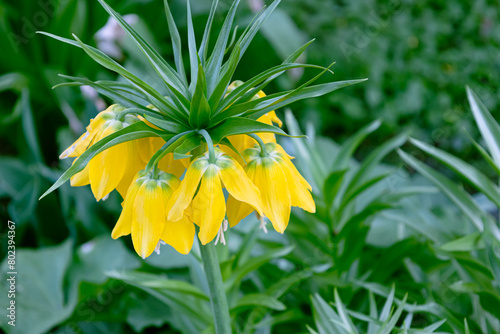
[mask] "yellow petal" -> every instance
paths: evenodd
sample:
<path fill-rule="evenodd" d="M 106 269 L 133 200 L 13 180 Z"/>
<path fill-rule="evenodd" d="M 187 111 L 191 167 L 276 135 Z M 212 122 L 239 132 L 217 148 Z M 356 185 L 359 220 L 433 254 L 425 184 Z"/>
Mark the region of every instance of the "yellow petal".
<path fill-rule="evenodd" d="M 228 220 L 230 227 L 234 227 L 243 219 L 253 212 L 254 208 L 248 204 L 244 202 L 239 201 L 232 196 L 230 195 L 228 196 L 226 212 Z"/>
<path fill-rule="evenodd" d="M 174 193 L 169 201 L 167 206 L 168 218 L 169 221 L 178 221 L 184 216 L 184 212 L 190 204 L 197 189 L 203 174 L 206 170 L 207 164 L 206 160 L 200 159 L 195 159 L 188 168 L 186 174 L 179 187 Z"/>
<path fill-rule="evenodd" d="M 157 180 L 148 180 L 143 183 L 139 189 L 135 198 L 133 208 L 133 217 L 131 231 L 134 248 L 139 255 L 143 258 L 148 257 L 155 249 L 161 237 L 165 224 L 166 220 L 165 201 L 163 197 L 162 189 Z"/>
<path fill-rule="evenodd" d="M 134 180 L 137 173 L 145 168 L 147 163 L 143 161 L 140 157 L 140 148 L 141 143 L 137 140 L 132 140 L 124 143 L 128 151 L 126 157 L 127 161 L 123 160 L 125 164 L 125 171 L 119 183 L 116 187 L 117 190 L 124 199 L 129 187 Z M 149 145 L 149 141 L 147 144 Z"/>
<path fill-rule="evenodd" d="M 254 183 L 260 191 L 263 204 L 264 215 L 271 221 L 276 231 L 283 233 L 288 224 L 291 208 L 291 198 L 287 184 L 287 180 L 285 174 L 279 164 L 271 159 L 266 157 L 255 161 L 247 169 L 255 168 Z"/>
<path fill-rule="evenodd" d="M 99 201 L 117 187 L 121 180 L 126 170 L 126 164 L 128 157 L 128 150 L 127 143 L 123 143 L 112 147 L 100 153 L 89 161 L 89 173 L 91 188 L 95 198 Z M 115 131 L 109 126 L 102 134 L 100 140 Z"/>
<path fill-rule="evenodd" d="M 114 240 L 122 236 L 130 234 L 131 232 L 133 217 L 133 211 L 134 201 L 136 197 L 138 191 L 142 183 L 135 181 L 130 187 L 127 192 L 124 200 L 123 205 L 122 211 L 118 220 L 113 230 L 111 235 Z"/>
<path fill-rule="evenodd" d="M 181 160 L 185 160 L 186 159 L 182 159 L 174 160 L 174 156 L 173 153 L 167 153 L 163 159 L 161 159 L 158 165 L 160 169 L 168 173 L 174 174 L 175 176 L 180 177 L 181 177 L 186 169 L 185 166 Z"/>
<path fill-rule="evenodd" d="M 248 177 L 242 167 L 233 159 L 227 156 L 223 156 L 218 159 L 216 164 L 220 168 L 218 172 L 221 180 L 229 193 L 236 199 L 239 201 L 248 203 L 250 205 L 262 215 L 262 204 L 259 190 L 257 188 Z"/>
<path fill-rule="evenodd" d="M 71 186 L 76 187 L 88 185 L 90 183 L 89 176 L 89 167 L 87 163 L 87 166 L 80 172 L 74 175 L 70 178 L 70 182 Z M 76 158 L 74 162 L 73 160 L 73 165 L 76 160 Z"/>
<path fill-rule="evenodd" d="M 180 221 L 174 222 L 167 221 L 164 228 L 161 238 L 164 242 L 170 245 L 178 252 L 182 254 L 188 254 L 192 247 L 194 239 L 195 232 L 195 228 L 193 223 L 189 220 L 187 216 L 184 216 Z"/>
<path fill-rule="evenodd" d="M 204 245 L 211 241 L 215 238 L 224 218 L 226 209 L 225 202 L 220 179 L 216 169 L 215 165 L 210 165 L 204 173 L 198 193 L 193 201 L 193 220 L 201 227 L 198 235 L 201 242 Z"/>
<path fill-rule="evenodd" d="M 278 160 L 282 163 L 282 169 L 285 173 L 287 180 L 288 187 L 290 191 L 291 201 L 291 205 L 299 207 L 309 212 L 314 213 L 316 209 L 315 203 L 309 190 L 304 184 L 301 180 L 303 180 L 310 187 L 308 183 L 302 177 L 293 164 L 288 159 L 288 163 L 284 162 L 287 158 Z"/>

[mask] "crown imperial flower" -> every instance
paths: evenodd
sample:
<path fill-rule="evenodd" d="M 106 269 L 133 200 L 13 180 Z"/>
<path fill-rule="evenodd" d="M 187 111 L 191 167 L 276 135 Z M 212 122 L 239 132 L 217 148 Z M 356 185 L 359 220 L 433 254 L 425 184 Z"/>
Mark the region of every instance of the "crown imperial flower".
<path fill-rule="evenodd" d="M 332 82 L 313 85 L 331 67 L 294 63 L 313 41 L 306 43 L 281 63 L 246 80 L 231 82 L 238 66 L 252 39 L 280 2 L 276 0 L 259 14 L 237 39 L 230 38 L 236 11 L 240 2 L 236 0 L 231 6 L 219 35 L 213 44 L 209 39 L 218 2 L 214 0 L 201 42 L 197 44 L 189 2 L 187 1 L 188 57 L 183 57 L 180 36 L 166 0 L 164 2 L 174 55 L 174 67 L 162 58 L 130 25 L 127 21 L 102 0 L 97 0 L 130 38 L 164 86 L 157 90 L 101 51 L 84 43 L 77 36 L 72 40 L 47 33 L 43 34 L 80 48 L 98 63 L 126 79 L 118 81 L 92 81 L 88 79 L 61 75 L 70 81 L 56 86 L 89 86 L 116 103 L 100 113 L 90 122 L 86 132 L 61 154 L 61 158 L 76 157 L 72 165 L 42 197 L 53 191 L 70 179 L 73 186 L 90 185 L 96 200 L 103 199 L 115 188 L 124 199 L 123 211 L 112 234 L 113 238 L 131 233 L 135 250 L 142 257 L 150 256 L 161 240 L 186 254 L 191 248 L 195 231 L 193 223 L 199 226 L 199 240 L 206 245 L 218 235 L 222 242 L 226 215 L 232 227 L 253 210 L 269 219 L 278 232 L 283 233 L 288 223 L 291 206 L 297 206 L 314 213 L 315 207 L 309 184 L 299 173 L 284 150 L 276 141 L 276 135 L 287 136 L 275 111 L 299 100 L 323 95 L 364 80 Z M 298 68 L 308 68 L 320 70 L 319 74 L 295 89 L 267 95 L 262 90 L 284 72 Z M 184 59 L 189 59 L 189 72 L 184 68 Z M 230 194 L 226 206 L 223 188 Z"/>

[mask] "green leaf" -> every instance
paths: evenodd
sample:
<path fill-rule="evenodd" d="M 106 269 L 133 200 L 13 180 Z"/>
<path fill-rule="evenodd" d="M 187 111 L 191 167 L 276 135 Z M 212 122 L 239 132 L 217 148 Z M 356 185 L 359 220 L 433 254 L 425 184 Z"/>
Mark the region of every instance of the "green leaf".
<path fill-rule="evenodd" d="M 172 90 L 182 91 L 187 95 L 187 88 L 182 80 L 172 67 L 160 56 L 158 52 L 151 47 L 126 21 L 103 0 L 98 0 L 105 10 L 115 19 L 125 32 L 129 35 L 132 40 L 148 59 L 149 62 L 158 74 L 168 86 Z"/>
<path fill-rule="evenodd" d="M 213 92 L 210 97 L 209 102 L 212 111 L 216 109 L 228 86 L 231 80 L 236 69 L 238 63 L 238 59 L 240 52 L 239 46 L 235 46 L 228 61 L 226 63 L 224 67 L 223 72 L 219 81 Z"/>
<path fill-rule="evenodd" d="M 232 272 L 230 276 L 224 283 L 227 290 L 231 289 L 235 284 L 240 282 L 244 277 L 261 266 L 273 259 L 286 256 L 293 250 L 294 246 L 290 246 L 282 248 L 268 251 L 263 255 L 252 258 L 246 262 L 241 266 L 237 268 Z"/>
<path fill-rule="evenodd" d="M 348 329 L 350 333 L 358 333 L 358 331 L 348 314 L 348 311 L 340 298 L 339 293 L 338 295 L 338 291 L 335 287 L 334 292 L 335 303 L 338 314 L 342 321 L 345 327 Z"/>
<path fill-rule="evenodd" d="M 187 80 L 183 62 L 182 53 L 182 49 L 181 38 L 169 7 L 168 5 L 168 1 L 164 0 L 164 4 L 167 21 L 171 37 L 172 45 L 177 72 L 182 80 L 183 82 L 187 84 Z"/>
<path fill-rule="evenodd" d="M 193 128 L 198 129 L 202 129 L 209 125 L 210 121 L 211 109 L 208 101 L 206 97 L 206 79 L 202 65 L 199 62 L 198 69 L 198 76 L 195 91 L 191 102 L 189 118 L 189 123 Z"/>
<path fill-rule="evenodd" d="M 173 134 L 177 134 L 189 130 L 182 125 L 163 119 L 149 115 L 145 114 L 144 113 L 143 117 L 152 124 L 156 126 L 165 131 L 169 132 Z"/>
<path fill-rule="evenodd" d="M 66 79 L 73 80 L 80 85 L 86 85 L 90 86 L 103 95 L 108 97 L 117 103 L 125 107 L 130 108 L 135 108 L 147 110 L 148 109 L 136 102 L 117 92 L 117 89 L 112 88 L 98 82 L 94 82 L 90 80 L 83 78 L 69 76 L 60 74 L 58 75 Z M 55 88 L 66 85 L 68 83 L 63 83 L 52 87 Z"/>
<path fill-rule="evenodd" d="M 67 181 L 75 174 L 83 170 L 88 163 L 94 156 L 107 149 L 118 144 L 132 140 L 142 138 L 158 136 L 164 136 L 165 134 L 148 126 L 142 122 L 137 122 L 106 137 L 100 140 L 85 151 L 81 156 L 77 158 L 73 165 L 64 172 L 59 178 L 40 198 L 41 199 L 49 194 L 58 188 Z"/>
<path fill-rule="evenodd" d="M 3 292 L 0 296 L 1 304 L 5 307 L 4 313 L 0 319 L 0 327 L 4 329 L 6 333 L 25 333 L 36 334 L 47 333 L 55 326 L 70 317 L 76 305 L 77 299 L 76 282 L 65 294 L 64 281 L 67 270 L 71 262 L 72 242 L 68 240 L 60 245 L 33 250 L 35 249 L 16 248 L 16 270 L 15 284 L 16 288 L 15 299 L 8 299 L 7 279 L 12 275 L 6 274 L 11 271 L 8 266 L 8 260 L 6 256 L 0 267 L 2 271 L 2 287 Z M 8 325 L 7 308 L 11 300 L 15 300 L 17 316 L 15 327 Z"/>
<path fill-rule="evenodd" d="M 183 142 L 185 137 L 191 134 L 194 130 L 190 130 L 178 134 L 172 137 L 155 153 L 146 166 L 145 170 L 152 170 L 153 166 L 157 165 L 162 158 L 167 154 L 173 152 Z"/>
<path fill-rule="evenodd" d="M 473 91 L 467 86 L 466 88 L 468 100 L 478 127 L 481 133 L 496 164 L 500 167 L 500 127 L 496 121 L 491 114 Z"/>
<path fill-rule="evenodd" d="M 465 215 L 469 218 L 479 231 L 483 231 L 482 211 L 467 192 L 458 186 L 453 182 L 441 174 L 404 152 L 398 149 L 398 154 L 404 161 L 421 174 L 432 182 L 460 208 Z"/>
<path fill-rule="evenodd" d="M 320 334 L 342 334 L 347 333 L 346 329 L 340 327 L 335 323 L 340 323 L 341 321 L 340 317 L 336 313 L 328 304 L 319 294 L 314 294 L 311 298 L 313 309 L 313 314 L 316 326 Z"/>
<path fill-rule="evenodd" d="M 216 127 L 209 130 L 210 135 L 214 143 L 218 143 L 224 138 L 233 135 L 253 133 L 272 133 L 280 135 L 288 136 L 281 128 L 254 120 L 246 118 L 236 117 L 232 117 L 227 119 Z"/>
<path fill-rule="evenodd" d="M 219 73 L 222 63 L 224 56 L 225 51 L 233 23 L 236 11 L 239 5 L 240 0 L 234 0 L 232 4 L 226 17 L 213 50 L 211 55 L 207 62 L 206 69 L 207 67 L 207 76 L 208 80 L 207 84 L 208 90 L 208 95 L 211 95 L 219 78 Z"/>
<path fill-rule="evenodd" d="M 404 308 L 408 295 L 405 295 L 405 296 L 394 314 L 386 324 L 381 327 L 381 329 L 376 333 L 379 334 L 388 334 L 392 333 L 396 325 L 399 320 L 404 309 Z"/>
<path fill-rule="evenodd" d="M 338 170 L 331 173 L 330 174 L 325 181 L 323 189 L 324 196 L 325 202 L 328 207 L 332 205 L 333 201 L 341 186 L 344 179 L 346 172 L 349 170 L 347 169 Z"/>
<path fill-rule="evenodd" d="M 205 300 L 209 300 L 209 297 L 196 287 L 187 282 L 178 280 L 170 279 L 153 274 L 133 271 L 111 271 L 107 272 L 107 276 L 112 278 L 117 279 L 136 286 L 150 288 L 161 291 L 162 289 L 189 295 Z"/>
<path fill-rule="evenodd" d="M 268 112 L 285 106 L 300 100 L 313 98 L 325 95 L 339 89 L 362 82 L 366 81 L 366 79 L 362 79 L 360 80 L 353 80 L 333 82 L 314 86 L 296 89 L 287 93 L 284 97 L 280 97 L 277 101 L 271 101 L 271 103 L 263 103 L 262 105 L 258 105 L 254 108 L 245 112 L 244 115 L 251 115 L 251 117 L 256 119 Z M 271 99 L 275 96 L 271 95 Z"/>
<path fill-rule="evenodd" d="M 212 27 L 213 22 L 216 11 L 218 4 L 218 0 L 213 0 L 208 19 L 205 28 L 200 47 L 198 53 L 201 57 L 202 62 L 204 65 L 207 58 L 207 56 L 208 48 L 210 43 L 210 39 Z"/>
<path fill-rule="evenodd" d="M 187 6 L 187 18 L 188 40 L 188 46 L 190 63 L 191 75 L 191 79 L 190 88 L 196 87 L 197 85 L 199 62 L 197 51 L 196 42 L 194 31 L 192 15 L 191 10 L 190 0 L 188 0 L 186 4 Z"/>
<path fill-rule="evenodd" d="M 191 157 L 193 156 L 189 154 L 188 153 L 200 146 L 203 142 L 199 135 L 196 135 L 193 131 L 192 135 L 188 135 L 184 140 L 181 145 L 178 146 L 174 151 L 174 159 L 176 160 Z"/>
<path fill-rule="evenodd" d="M 477 189 L 482 192 L 493 202 L 500 207 L 500 189 L 479 170 L 467 163 L 444 151 L 412 138 L 410 142 L 414 145 L 452 169 L 456 172 Z"/>
<path fill-rule="evenodd" d="M 450 252 L 462 251 L 469 251 L 467 252 L 483 249 L 485 246 L 484 242 L 481 238 L 481 234 L 477 232 L 459 238 L 455 240 L 449 242 L 445 244 L 440 247 L 442 250 Z"/>
<path fill-rule="evenodd" d="M 348 164 L 354 153 L 364 139 L 370 134 L 379 128 L 382 123 L 381 120 L 376 120 L 371 123 L 357 131 L 354 135 L 350 137 L 343 143 L 337 156 L 334 162 L 336 163 L 332 167 L 334 170 L 347 168 Z"/>
<path fill-rule="evenodd" d="M 285 310 L 286 306 L 276 298 L 268 295 L 262 294 L 247 294 L 240 298 L 239 298 L 235 306 L 230 310 L 232 314 L 237 313 L 247 309 L 252 309 L 255 307 L 262 307 L 274 310 L 281 311 Z"/>
<path fill-rule="evenodd" d="M 22 90 L 20 101 L 20 106 L 22 118 L 22 126 L 25 137 L 29 148 L 33 156 L 35 162 L 42 162 L 43 160 L 41 152 L 37 135 L 37 129 L 36 129 L 30 102 L 29 90 L 27 88 Z"/>

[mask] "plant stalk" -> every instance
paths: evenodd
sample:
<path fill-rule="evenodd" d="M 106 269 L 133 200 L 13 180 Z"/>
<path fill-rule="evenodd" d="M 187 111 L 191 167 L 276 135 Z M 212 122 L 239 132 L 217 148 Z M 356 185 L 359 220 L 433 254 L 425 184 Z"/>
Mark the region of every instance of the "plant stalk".
<path fill-rule="evenodd" d="M 203 246 L 200 241 L 200 250 L 204 268 L 210 292 L 211 304 L 214 320 L 216 334 L 231 334 L 231 324 L 229 310 L 219 264 L 214 243 L 209 243 Z"/>

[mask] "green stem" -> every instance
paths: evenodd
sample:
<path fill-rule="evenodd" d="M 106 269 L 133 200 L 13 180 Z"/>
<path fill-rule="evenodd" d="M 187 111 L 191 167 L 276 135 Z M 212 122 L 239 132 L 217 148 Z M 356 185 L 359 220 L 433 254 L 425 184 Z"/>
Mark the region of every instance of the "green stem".
<path fill-rule="evenodd" d="M 231 334 L 231 326 L 229 310 L 219 264 L 214 243 L 209 243 L 203 246 L 200 241 L 200 251 L 210 292 L 212 310 L 214 319 L 215 329 L 217 334 Z"/>
<path fill-rule="evenodd" d="M 251 133 L 249 134 L 247 134 L 251 137 L 255 140 L 256 140 L 259 145 L 261 149 L 260 156 L 263 157 L 267 157 L 268 155 L 265 144 L 261 138 L 255 134 Z"/>
<path fill-rule="evenodd" d="M 206 130 L 203 129 L 198 131 L 198 133 L 202 135 L 204 138 L 206 142 L 208 148 L 209 156 L 209 163 L 215 163 L 216 161 L 215 153 L 214 148 L 213 142 L 210 136 Z"/>

